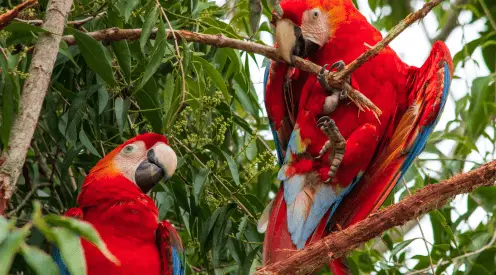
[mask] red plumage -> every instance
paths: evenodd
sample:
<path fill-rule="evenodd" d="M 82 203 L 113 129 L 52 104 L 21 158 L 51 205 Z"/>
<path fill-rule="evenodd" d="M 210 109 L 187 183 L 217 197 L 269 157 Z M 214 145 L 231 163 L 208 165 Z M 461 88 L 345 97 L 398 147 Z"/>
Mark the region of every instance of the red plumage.
<path fill-rule="evenodd" d="M 90 223 L 98 232 L 110 251 L 114 254 L 121 264 L 116 265 L 106 258 L 95 246 L 83 239 L 82 243 L 87 264 L 87 270 L 89 275 L 103 274 L 107 275 L 112 274 L 172 274 L 171 259 L 161 254 L 169 250 L 172 244 L 169 236 L 171 229 L 174 233 L 174 244 L 182 249 L 179 237 L 171 225 L 167 222 L 158 223 L 158 210 L 153 200 L 148 196 L 133 182 L 121 172 L 117 163 L 121 150 L 128 145 L 140 141 L 144 142 L 144 150 L 148 150 L 159 142 L 168 144 L 167 139 L 162 135 L 150 133 L 137 136 L 127 141 L 108 154 L 90 171 L 83 184 L 81 192 L 78 197 L 78 207 L 67 210 L 66 216 L 76 217 Z M 146 151 L 141 158 L 146 159 Z M 162 229 L 167 227 L 167 233 Z"/>

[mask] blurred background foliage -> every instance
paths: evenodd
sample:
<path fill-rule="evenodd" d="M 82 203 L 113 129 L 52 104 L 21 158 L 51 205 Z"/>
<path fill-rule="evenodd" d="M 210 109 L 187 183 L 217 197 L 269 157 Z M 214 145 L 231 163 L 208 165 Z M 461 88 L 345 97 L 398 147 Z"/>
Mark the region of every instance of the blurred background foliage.
<path fill-rule="evenodd" d="M 92 238 L 91 231 L 85 231 L 83 225 L 64 221 L 57 217 L 75 204 L 78 192 L 87 172 L 101 157 L 128 138 L 147 130 L 166 134 L 179 157 L 179 167 L 173 178 L 153 189 L 151 193 L 160 210 L 160 218 L 170 220 L 177 228 L 185 246 L 187 258 L 187 274 L 250 274 L 260 265 L 263 236 L 256 229 L 257 219 L 278 188 L 275 178 L 277 171 L 273 140 L 268 130 L 258 72 L 268 62 L 250 54 L 226 48 L 220 49 L 178 39 L 177 45 L 160 30 L 151 41 L 146 35 L 134 41 L 96 41 L 85 33 L 113 27 L 142 29 L 148 35 L 153 27 L 183 29 L 270 44 L 273 30 L 267 20 L 274 4 L 269 0 L 251 0 L 206 2 L 202 0 L 95 0 L 75 0 L 65 33 L 75 35 L 77 46 L 61 43 L 50 86 L 33 140 L 14 195 L 9 203 L 7 211 L 10 221 L 0 218 L 0 274 L 53 274 L 53 263 L 43 251 L 49 251 L 50 242 L 62 247 L 61 252 L 77 249 L 73 233 Z M 496 113 L 494 77 L 496 62 L 496 2 L 489 0 L 455 0 L 446 2 L 434 9 L 435 31 L 426 22 L 422 23 L 428 40 L 447 39 L 453 31 L 479 24 L 485 25 L 477 39 L 463 42 L 462 50 L 453 53 L 456 69 L 455 83 L 466 86 L 465 92 L 460 96 L 449 95 L 454 107 L 444 112 L 449 118 L 431 137 L 423 153 L 385 205 L 399 200 L 413 190 L 471 169 L 495 157 Z M 432 232 L 428 237 L 409 237 L 409 232 L 419 230 L 417 221 L 392 230 L 349 255 L 349 263 L 356 274 L 396 274 L 415 272 L 459 274 L 494 274 L 496 270 L 495 228 L 496 188 L 488 187 L 458 198 L 453 202 L 421 219 L 422 231 Z M 0 32 L 0 66 L 2 70 L 0 86 L 0 150 L 7 148 L 12 119 L 16 114 L 31 57 L 29 50 L 42 30 L 36 26 L 36 20 L 43 19 L 48 0 L 40 0 L 38 6 L 24 11 L 15 22 Z M 380 30 L 387 31 L 409 13 L 423 4 L 424 0 L 359 0 L 361 9 L 371 10 L 372 23 Z M 470 80 L 459 75 L 469 63 L 485 74 Z M 20 3 L 15 0 L 0 0 L 1 13 Z M 81 264 L 81 258 L 75 257 L 69 263 L 75 267 Z M 462 22 L 458 18 L 463 14 L 470 19 Z M 76 21 L 94 17 L 83 24 Z M 437 37 L 428 37 L 433 31 Z"/>

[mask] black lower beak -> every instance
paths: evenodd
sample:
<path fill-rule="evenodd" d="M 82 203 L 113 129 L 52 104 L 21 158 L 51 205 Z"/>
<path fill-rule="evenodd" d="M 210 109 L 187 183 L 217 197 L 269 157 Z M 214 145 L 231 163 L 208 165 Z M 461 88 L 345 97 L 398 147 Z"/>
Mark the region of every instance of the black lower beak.
<path fill-rule="evenodd" d="M 147 159 L 140 163 L 135 173 L 135 179 L 136 183 L 141 190 L 145 193 L 149 192 L 151 189 L 165 177 L 165 170 L 158 162 L 153 149 L 148 151 L 147 155 Z"/>
<path fill-rule="evenodd" d="M 294 32 L 296 37 L 296 42 L 293 51 L 293 55 L 303 58 L 306 58 L 310 56 L 317 51 L 320 47 L 319 45 L 307 39 L 305 39 L 300 28 L 301 27 L 295 26 Z M 294 64 L 292 59 L 290 63 Z"/>

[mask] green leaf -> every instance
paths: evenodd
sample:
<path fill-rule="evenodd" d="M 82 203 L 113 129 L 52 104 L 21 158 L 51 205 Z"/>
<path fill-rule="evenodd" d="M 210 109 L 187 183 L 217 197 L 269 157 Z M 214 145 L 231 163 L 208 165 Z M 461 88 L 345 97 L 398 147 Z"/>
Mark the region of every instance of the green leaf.
<path fill-rule="evenodd" d="M 23 244 L 21 247 L 21 252 L 26 262 L 36 274 L 41 275 L 56 275 L 60 274 L 58 266 L 56 265 L 51 256 L 39 248 Z"/>
<path fill-rule="evenodd" d="M 152 77 L 144 86 L 144 87 L 135 93 L 135 98 L 141 110 L 141 112 L 146 118 L 151 125 L 154 131 L 158 133 L 163 131 L 162 126 L 162 118 L 163 114 L 162 109 L 159 102 L 159 89 L 156 84 L 155 80 Z"/>
<path fill-rule="evenodd" d="M 63 55 L 69 59 L 76 67 L 76 68 L 80 68 L 79 67 L 75 61 L 72 54 L 71 53 L 67 44 L 64 40 L 61 40 L 59 47 L 59 53 Z"/>
<path fill-rule="evenodd" d="M 144 47 L 146 43 L 149 39 L 153 27 L 158 18 L 159 13 L 159 9 L 158 8 L 152 0 L 151 5 L 151 10 L 147 10 L 146 14 L 146 18 L 142 29 L 141 35 L 139 40 L 140 44 L 141 51 L 144 52 Z"/>
<path fill-rule="evenodd" d="M 213 233 L 213 229 L 216 223 L 217 218 L 218 218 L 220 213 L 225 209 L 221 207 L 216 209 L 208 219 L 204 222 L 203 221 L 202 230 L 199 237 L 201 254 L 205 254 L 206 253 L 211 249 L 212 245 Z"/>
<path fill-rule="evenodd" d="M 7 275 L 9 271 L 15 255 L 18 250 L 24 241 L 25 238 L 29 235 L 30 229 L 30 224 L 26 224 L 25 226 L 19 229 L 16 229 L 10 233 L 4 241 L 0 245 L 0 275 Z"/>
<path fill-rule="evenodd" d="M 125 21 L 125 23 L 128 23 L 129 18 L 132 12 L 140 2 L 140 0 L 118 0 L 115 4 L 115 6 L 120 13 L 124 17 Z"/>
<path fill-rule="evenodd" d="M 409 240 L 403 241 L 395 245 L 393 249 L 391 251 L 391 257 L 398 254 L 398 253 L 409 245 L 409 244 L 418 239 L 419 238 L 414 238 Z"/>
<path fill-rule="evenodd" d="M 174 95 L 175 88 L 174 77 L 172 73 L 170 73 L 166 75 L 164 87 L 162 93 L 163 101 L 163 105 L 164 111 L 165 113 L 169 112 L 171 106 L 172 106 L 174 99 L 173 95 Z"/>
<path fill-rule="evenodd" d="M 198 202 L 200 201 L 200 197 L 203 193 L 205 189 L 205 186 L 207 181 L 207 177 L 209 173 L 209 169 L 203 168 L 202 167 L 196 175 L 195 175 L 193 183 L 193 194 L 197 203 Z"/>
<path fill-rule="evenodd" d="M 159 67 L 162 63 L 162 60 L 166 52 L 167 48 L 167 42 L 165 38 L 165 28 L 161 20 L 159 27 L 157 35 L 157 39 L 155 42 L 155 46 L 151 55 L 149 62 L 147 66 L 140 84 L 138 87 L 138 89 L 142 88 L 155 73 Z"/>
<path fill-rule="evenodd" d="M 126 98 L 125 100 L 119 97 L 115 99 L 115 114 L 119 130 L 121 134 L 124 132 L 125 127 L 127 123 L 127 117 L 129 108 L 131 103 L 130 98 Z"/>
<path fill-rule="evenodd" d="M 9 223 L 5 217 L 4 216 L 0 216 L 0 245 L 7 236 L 9 232 Z"/>
<path fill-rule="evenodd" d="M 126 81 L 129 85 L 131 82 L 131 56 L 127 41 L 125 40 L 119 40 L 121 41 L 116 41 L 111 44 L 113 50 L 119 63 L 120 68 L 122 71 Z"/>
<path fill-rule="evenodd" d="M 93 154 L 101 158 L 101 156 L 91 142 L 91 141 L 87 136 L 83 128 L 85 127 L 81 127 L 81 129 L 79 133 L 79 139 L 84 146 Z"/>
<path fill-rule="evenodd" d="M 105 53 L 106 50 L 101 43 L 97 41 L 93 38 L 85 33 L 77 30 L 72 30 L 73 34 L 75 38 L 80 49 L 82 55 L 84 59 L 90 68 L 96 72 L 105 82 L 112 86 L 117 85 L 113 73 L 110 61 Z"/>
<path fill-rule="evenodd" d="M 210 78 L 218 89 L 223 93 L 224 99 L 228 100 L 229 96 L 228 91 L 226 86 L 225 81 L 221 75 L 215 68 L 215 67 L 208 62 L 204 59 L 198 56 L 193 55 L 193 60 L 201 63 L 205 71 Z"/>
<path fill-rule="evenodd" d="M 108 103 L 109 97 L 108 92 L 104 86 L 102 86 L 98 91 L 98 114 L 102 114 L 102 113 L 104 110 Z"/>
<path fill-rule="evenodd" d="M 100 237 L 98 233 L 90 223 L 76 219 L 70 218 L 68 217 L 53 215 L 54 214 L 45 216 L 46 221 L 53 226 L 62 227 L 59 229 L 67 229 L 76 234 L 84 238 L 97 247 L 107 259 L 111 261 L 115 264 L 119 264 L 119 260 L 109 251 L 106 245 Z"/>
<path fill-rule="evenodd" d="M 69 271 L 72 275 L 86 275 L 86 267 L 85 258 L 80 240 L 80 238 L 76 234 L 69 230 L 65 228 L 52 228 L 55 238 L 55 243 L 60 251 L 61 257 L 64 263 Z"/>
<path fill-rule="evenodd" d="M 50 32 L 40 27 L 29 24 L 22 22 L 17 21 L 13 21 L 3 30 L 10 32 L 18 34 L 25 33 L 29 34 L 30 32 L 38 33 L 41 32 L 48 33 Z"/>
<path fill-rule="evenodd" d="M 240 185 L 239 174 L 237 166 L 235 162 L 232 157 L 225 152 L 220 149 L 216 146 L 212 144 L 209 144 L 205 146 L 205 148 L 210 150 L 220 156 L 223 156 L 225 160 L 226 160 L 231 173 L 232 177 L 234 181 L 237 185 Z"/>
<path fill-rule="evenodd" d="M 5 83 L 2 85 L 0 85 L 3 89 L 2 94 L 3 98 L 2 115 L 2 119 L 0 131 L 0 135 L 4 148 L 8 146 L 11 128 L 13 124 L 15 113 L 17 113 L 17 103 L 15 100 L 18 87 L 17 81 L 14 76 L 8 74 Z"/>

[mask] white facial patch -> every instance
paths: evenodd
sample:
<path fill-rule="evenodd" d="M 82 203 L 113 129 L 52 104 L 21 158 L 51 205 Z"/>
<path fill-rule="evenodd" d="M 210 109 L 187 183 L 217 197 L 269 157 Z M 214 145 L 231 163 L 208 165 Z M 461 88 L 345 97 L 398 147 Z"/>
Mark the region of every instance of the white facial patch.
<path fill-rule="evenodd" d="M 315 43 L 321 47 L 329 40 L 330 33 L 327 14 L 323 12 L 320 9 L 316 8 L 314 9 L 308 10 L 303 13 L 301 26 L 302 34 L 304 38 L 311 41 Z"/>
<path fill-rule="evenodd" d="M 147 152 L 145 143 L 142 141 L 138 141 L 131 144 L 126 145 L 119 153 L 115 158 L 115 162 L 118 167 L 123 175 L 132 182 L 136 184 L 135 177 L 135 172 L 137 168 L 143 160 L 144 161 L 147 157 Z"/>

